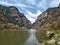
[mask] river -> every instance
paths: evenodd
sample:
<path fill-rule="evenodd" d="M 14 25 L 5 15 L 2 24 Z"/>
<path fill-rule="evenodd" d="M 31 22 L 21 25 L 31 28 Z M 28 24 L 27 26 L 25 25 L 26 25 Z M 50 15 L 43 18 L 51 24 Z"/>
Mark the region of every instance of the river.
<path fill-rule="evenodd" d="M 46 35 L 45 37 L 46 31 L 45 30 L 41 30 L 33 29 L 27 29 L 25 30 L 6 30 L 0 31 L 0 45 L 41 45 L 40 41 L 45 39 Z"/>
<path fill-rule="evenodd" d="M 36 39 L 36 34 L 37 30 L 35 29 L 32 29 L 28 30 L 28 33 L 29 35 L 25 43 L 25 45 L 41 45 L 41 43 L 39 43 L 37 37 Z"/>

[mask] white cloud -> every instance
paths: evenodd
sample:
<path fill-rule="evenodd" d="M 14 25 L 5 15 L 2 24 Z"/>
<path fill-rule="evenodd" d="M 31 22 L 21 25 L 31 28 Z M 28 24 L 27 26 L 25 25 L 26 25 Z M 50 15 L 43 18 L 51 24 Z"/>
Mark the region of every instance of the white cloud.
<path fill-rule="evenodd" d="M 47 4 L 46 5 L 47 0 L 43 0 L 38 3 L 37 8 L 47 9 L 46 8 L 48 7 L 46 6 Z"/>
<path fill-rule="evenodd" d="M 33 7 L 28 5 L 28 6 L 24 4 L 17 3 L 15 6 L 25 7 L 24 8 L 26 7 L 27 8 L 35 8 Z"/>
<path fill-rule="evenodd" d="M 27 3 L 31 5 L 35 5 L 36 3 L 36 1 L 34 0 L 26 0 L 26 4 Z"/>
<path fill-rule="evenodd" d="M 0 0 L 0 4 L 2 4 L 8 6 L 13 6 L 15 4 L 11 4 L 1 1 Z"/>
<path fill-rule="evenodd" d="M 50 7 L 57 7 L 59 5 L 60 1 L 60 0 L 52 0 L 50 3 Z"/>
<path fill-rule="evenodd" d="M 35 19 L 38 18 L 36 17 L 42 13 L 39 9 L 36 13 L 29 12 L 31 11 L 26 10 L 27 15 L 26 13 L 27 18 L 32 22 L 32 23 L 35 22 Z M 33 17 L 34 17 L 34 18 L 33 19 Z"/>
<path fill-rule="evenodd" d="M 32 24 L 34 21 L 35 23 L 35 19 L 34 19 L 30 17 L 28 17 L 28 20 L 30 20 Z"/>
<path fill-rule="evenodd" d="M 24 5 L 26 4 L 22 4 L 17 2 L 15 4 L 7 3 L 9 2 L 0 1 L 0 5 L 1 4 L 8 6 L 17 6 L 25 8 L 25 7 L 29 8 L 33 8 L 35 7 Z"/>
<path fill-rule="evenodd" d="M 30 15 L 29 16 L 35 17 L 41 14 L 41 11 L 39 9 L 35 14 L 29 11 L 25 11 L 28 12 L 26 13 Z"/>

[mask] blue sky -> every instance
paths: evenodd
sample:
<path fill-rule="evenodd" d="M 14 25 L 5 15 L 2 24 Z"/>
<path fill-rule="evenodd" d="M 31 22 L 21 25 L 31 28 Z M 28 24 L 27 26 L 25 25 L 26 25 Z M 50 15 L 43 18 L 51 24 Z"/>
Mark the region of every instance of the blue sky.
<path fill-rule="evenodd" d="M 51 7 L 57 7 L 59 5 L 60 1 L 60 0 L 0 0 L 0 4 L 8 6 L 16 6 L 21 13 L 24 13 L 27 18 L 33 23 L 37 17 L 39 15 L 47 9 Z"/>

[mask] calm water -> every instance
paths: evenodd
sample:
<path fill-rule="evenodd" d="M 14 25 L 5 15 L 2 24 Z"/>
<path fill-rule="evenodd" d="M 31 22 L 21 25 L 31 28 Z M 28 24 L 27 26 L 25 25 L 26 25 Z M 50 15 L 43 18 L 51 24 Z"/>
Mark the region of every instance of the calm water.
<path fill-rule="evenodd" d="M 36 34 L 37 30 L 35 29 L 31 29 L 27 31 L 29 32 L 28 33 L 29 35 L 26 41 L 25 45 L 41 45 L 38 41 L 37 37 L 36 39 Z"/>
<path fill-rule="evenodd" d="M 40 41 L 45 39 L 45 35 L 46 31 L 33 29 L 26 29 L 28 30 L 24 30 L 14 31 L 0 31 L 0 45 L 41 45 Z"/>

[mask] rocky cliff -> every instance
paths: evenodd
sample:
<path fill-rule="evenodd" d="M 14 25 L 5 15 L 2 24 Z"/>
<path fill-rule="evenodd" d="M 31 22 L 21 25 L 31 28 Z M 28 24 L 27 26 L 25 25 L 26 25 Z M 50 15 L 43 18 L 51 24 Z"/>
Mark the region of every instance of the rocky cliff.
<path fill-rule="evenodd" d="M 5 8 L 7 8 L 7 7 L 0 5 L 0 22 L 2 22 L 6 23 L 7 22 L 7 18 L 5 16 Z"/>
<path fill-rule="evenodd" d="M 31 25 L 31 22 L 25 17 L 23 13 L 20 13 L 16 7 L 12 6 L 8 7 L 0 5 L 0 22 L 2 22 L 9 23 L 7 22 L 12 23 L 19 25 L 21 27 L 27 27 L 29 25 Z M 30 27 L 28 27 L 28 28 L 29 28 Z"/>
<path fill-rule="evenodd" d="M 33 28 L 38 28 L 48 25 L 46 24 L 50 24 L 60 22 L 60 4 L 58 7 L 50 8 L 49 8 L 37 17 L 36 21 L 33 23 Z M 59 28 L 60 28 L 60 27 L 59 26 Z"/>

